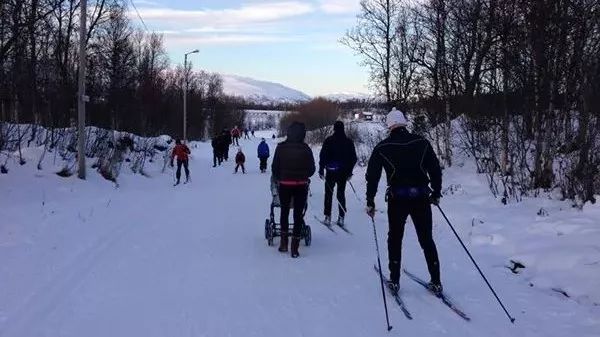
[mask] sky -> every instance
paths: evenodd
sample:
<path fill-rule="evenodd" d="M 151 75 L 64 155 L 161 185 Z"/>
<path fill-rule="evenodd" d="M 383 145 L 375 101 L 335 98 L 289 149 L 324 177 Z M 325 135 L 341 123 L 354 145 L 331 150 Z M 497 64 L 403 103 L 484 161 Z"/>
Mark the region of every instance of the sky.
<path fill-rule="evenodd" d="M 339 42 L 347 30 L 355 25 L 360 0 L 211 0 L 201 1 L 179 0 L 132 0 L 149 30 L 163 33 L 166 50 L 173 64 L 183 64 L 184 53 L 199 48 L 199 53 L 188 56 L 195 69 L 250 77 L 280 83 L 314 96 L 342 92 L 354 92 L 367 93 L 368 71 L 359 65 L 360 59 L 353 51 Z M 144 27 L 132 7 L 129 14 L 133 23 Z"/>

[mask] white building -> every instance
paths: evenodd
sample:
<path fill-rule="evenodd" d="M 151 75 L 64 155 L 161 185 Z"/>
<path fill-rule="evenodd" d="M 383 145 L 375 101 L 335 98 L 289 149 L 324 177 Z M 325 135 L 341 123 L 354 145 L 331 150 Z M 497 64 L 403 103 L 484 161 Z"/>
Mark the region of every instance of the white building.
<path fill-rule="evenodd" d="M 289 113 L 288 111 L 272 110 L 245 110 L 245 125 L 250 128 L 255 130 L 268 129 L 273 129 L 278 127 L 280 119 L 285 115 Z"/>

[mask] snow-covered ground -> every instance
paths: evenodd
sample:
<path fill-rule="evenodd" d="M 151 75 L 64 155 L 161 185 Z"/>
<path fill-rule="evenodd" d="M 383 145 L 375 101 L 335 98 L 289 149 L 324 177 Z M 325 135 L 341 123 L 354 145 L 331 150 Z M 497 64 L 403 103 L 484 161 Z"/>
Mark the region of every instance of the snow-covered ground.
<path fill-rule="evenodd" d="M 516 320 L 515 325 L 509 323 L 436 210 L 434 233 L 440 254 L 443 282 L 448 293 L 472 318 L 471 322 L 463 321 L 418 285 L 403 276 L 402 295 L 415 320 L 407 321 L 394 303 L 388 299 L 393 330 L 386 332 L 379 282 L 372 268 L 375 258 L 372 226 L 363 211 L 364 204 L 348 190 L 348 225 L 355 235 L 333 234 L 313 220 L 322 213 L 323 183 L 314 178 L 306 221 L 313 227 L 312 247 L 300 246 L 301 257 L 295 260 L 266 245 L 263 229 L 270 202 L 269 175 L 260 174 L 255 156 L 258 139 L 240 141 L 248 159 L 246 175 L 234 175 L 231 159 L 223 167 L 213 168 L 210 144 L 194 143 L 191 158 L 192 183 L 173 187 L 173 170 L 162 173 L 160 163 L 147 164 L 145 176 L 121 172 L 118 189 L 91 169 L 87 181 L 57 176 L 50 162 L 37 171 L 35 163 L 41 149 L 23 151 L 30 159 L 24 167 L 9 161 L 9 173 L 0 176 L 0 336 L 283 336 L 386 336 L 390 335 L 433 336 L 600 336 L 600 243 L 600 205 L 586 205 L 582 211 L 571 209 L 567 202 L 539 198 L 505 206 L 491 197 L 483 177 L 477 175 L 469 160 L 456 158 L 457 165 L 444 171 L 446 192 L 441 204 Z M 411 224 L 404 239 L 403 266 L 426 279 L 426 267 Z M 384 265 L 387 261 L 385 252 L 386 214 L 375 216 Z M 353 183 L 364 200 L 364 168 L 356 168 Z M 511 258 L 527 266 L 515 275 L 507 267 Z M 384 209 L 383 196 L 379 193 L 376 204 Z M 276 141 L 267 139 L 273 152 Z"/>

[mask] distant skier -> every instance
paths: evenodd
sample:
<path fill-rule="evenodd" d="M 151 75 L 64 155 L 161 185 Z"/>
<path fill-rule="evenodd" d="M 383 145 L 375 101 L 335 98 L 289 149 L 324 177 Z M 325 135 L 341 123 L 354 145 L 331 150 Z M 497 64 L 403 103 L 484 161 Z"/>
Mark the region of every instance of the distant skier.
<path fill-rule="evenodd" d="M 181 143 L 181 140 L 177 139 L 176 144 L 172 152 L 170 164 L 172 168 L 174 165 L 173 161 L 176 156 L 177 158 L 176 185 L 180 183 L 181 172 L 181 168 L 183 164 L 185 170 L 186 178 L 186 184 L 189 180 L 188 156 L 191 152 L 189 148 L 184 144 Z"/>
<path fill-rule="evenodd" d="M 245 165 L 244 167 L 245 161 L 245 156 L 241 148 L 239 148 L 235 158 L 236 165 L 234 173 L 237 173 L 239 168 L 241 167 L 242 173 L 245 174 Z"/>
<path fill-rule="evenodd" d="M 213 167 L 215 167 L 218 165 L 216 164 L 221 165 L 223 160 L 223 140 L 222 135 L 218 135 L 214 137 L 213 137 L 211 141 L 211 145 L 213 150 Z"/>
<path fill-rule="evenodd" d="M 267 166 L 267 162 L 270 155 L 270 151 L 269 147 L 264 138 L 263 139 L 262 137 L 261 142 L 258 146 L 257 153 L 260 163 L 259 170 L 260 168 L 261 174 L 262 173 L 266 172 Z"/>
<path fill-rule="evenodd" d="M 281 208 L 280 212 L 281 238 L 279 249 L 280 252 L 288 252 L 288 237 L 290 205 L 293 199 L 293 217 L 294 221 L 293 234 L 291 245 L 291 257 L 296 259 L 299 255 L 299 244 L 301 237 L 301 231 L 304 225 L 303 213 L 304 207 L 307 201 L 308 193 L 309 179 L 315 172 L 315 164 L 312 152 L 310 148 L 304 141 L 306 133 L 305 125 L 298 122 L 293 122 L 289 127 L 287 131 L 287 139 L 276 147 L 272 165 L 272 173 L 274 178 L 279 184 L 279 193 Z"/>
<path fill-rule="evenodd" d="M 244 139 L 250 139 L 249 132 L 248 128 L 245 128 L 244 131 Z"/>
<path fill-rule="evenodd" d="M 415 227 L 420 245 L 424 252 L 430 276 L 429 288 L 435 293 L 442 293 L 438 255 L 432 234 L 432 215 L 430 203 L 437 205 L 441 196 L 442 174 L 439 162 L 430 143 L 420 136 L 410 133 L 406 128 L 407 122 L 403 113 L 394 108 L 387 116 L 386 122 L 390 132 L 390 136 L 378 144 L 374 149 L 369 160 L 366 176 L 367 186 L 367 212 L 372 218 L 375 214 L 375 205 L 374 200 L 383 168 L 386 172 L 388 188 L 386 192 L 386 197 L 388 204 L 388 219 L 389 223 L 388 242 L 388 250 L 390 277 L 389 287 L 396 292 L 399 287 L 402 241 L 406 219 L 410 215 Z M 433 192 L 429 187 L 430 182 Z"/>
<path fill-rule="evenodd" d="M 241 135 L 241 131 L 240 130 L 236 125 L 231 131 L 232 144 L 234 144 L 237 146 L 239 146 L 239 139 Z"/>
<path fill-rule="evenodd" d="M 342 227 L 344 226 L 344 219 L 346 211 L 345 189 L 347 181 L 351 178 L 353 169 L 357 161 L 356 151 L 353 141 L 346 136 L 343 122 L 337 120 L 334 124 L 334 134 L 326 139 L 323 144 L 320 154 L 319 169 L 319 175 L 321 179 L 325 179 L 324 221 L 327 226 L 331 225 L 332 202 L 334 188 L 337 184 L 337 198 L 339 210 L 337 224 Z"/>
<path fill-rule="evenodd" d="M 255 130 L 253 129 L 252 128 L 251 133 L 252 137 L 255 137 Z"/>
<path fill-rule="evenodd" d="M 229 148 L 232 143 L 232 138 L 230 132 L 225 128 L 224 128 L 220 137 L 219 140 L 220 153 L 222 157 L 222 160 L 227 161 L 228 161 Z"/>

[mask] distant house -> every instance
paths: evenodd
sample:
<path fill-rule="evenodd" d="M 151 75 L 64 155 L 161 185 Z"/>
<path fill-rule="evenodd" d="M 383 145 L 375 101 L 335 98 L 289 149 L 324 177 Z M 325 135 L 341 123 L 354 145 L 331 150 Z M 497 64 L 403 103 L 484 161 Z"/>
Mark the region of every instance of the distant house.
<path fill-rule="evenodd" d="M 250 128 L 255 129 L 270 129 L 277 128 L 279 124 L 279 120 L 286 114 L 290 112 L 286 111 L 270 110 L 245 110 L 245 125 Z"/>
<path fill-rule="evenodd" d="M 362 120 L 367 121 L 373 121 L 373 115 L 375 114 L 371 113 L 373 112 L 363 111 L 360 116 Z"/>

